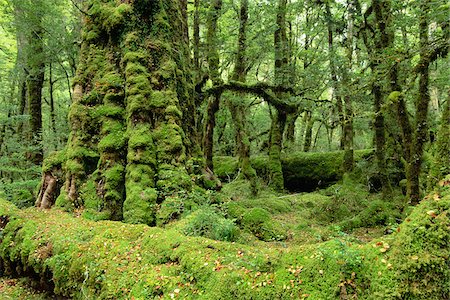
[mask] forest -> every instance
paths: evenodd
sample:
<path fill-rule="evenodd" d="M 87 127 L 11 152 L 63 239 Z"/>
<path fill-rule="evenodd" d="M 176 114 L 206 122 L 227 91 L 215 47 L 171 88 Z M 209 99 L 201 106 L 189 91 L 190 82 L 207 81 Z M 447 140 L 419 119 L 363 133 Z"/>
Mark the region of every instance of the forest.
<path fill-rule="evenodd" d="M 448 53 L 450 45 L 450 3 L 441 0 L 0 0 L 0 299 L 349 299 L 450 299 L 450 75 Z"/>

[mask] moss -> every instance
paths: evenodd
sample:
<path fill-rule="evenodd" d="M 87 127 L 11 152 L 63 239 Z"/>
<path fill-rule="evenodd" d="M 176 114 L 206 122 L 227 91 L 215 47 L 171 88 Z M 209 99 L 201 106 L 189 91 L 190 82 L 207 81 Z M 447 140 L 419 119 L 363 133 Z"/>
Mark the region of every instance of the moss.
<path fill-rule="evenodd" d="M 168 105 L 166 109 L 165 110 L 165 114 L 171 116 L 178 118 L 176 119 L 181 119 L 182 117 L 182 112 L 174 105 Z"/>
<path fill-rule="evenodd" d="M 127 181 L 126 188 L 126 192 L 127 196 L 125 201 L 123 205 L 123 216 L 124 222 L 134 224 L 139 224 L 139 223 L 151 225 L 155 225 L 156 202 L 158 197 L 157 190 L 153 188 L 146 188 L 142 189 L 143 184 L 139 183 L 135 183 Z"/>
<path fill-rule="evenodd" d="M 103 152 L 108 151 L 117 151 L 121 149 L 125 146 L 126 140 L 123 132 L 119 131 L 120 132 L 112 132 L 103 137 L 100 141 L 98 145 L 98 147 L 99 151 Z"/>
<path fill-rule="evenodd" d="M 98 105 L 93 111 L 91 115 L 94 118 L 108 117 L 109 118 L 119 119 L 123 117 L 125 111 L 122 106 L 110 105 Z"/>
<path fill-rule="evenodd" d="M 172 167 L 173 166 L 166 165 L 166 168 L 160 168 L 158 171 L 158 178 L 156 186 L 160 192 L 164 195 L 170 195 L 178 191 L 183 190 L 190 191 L 192 187 L 192 179 L 187 173 L 183 166 L 177 169 Z"/>
<path fill-rule="evenodd" d="M 129 133 L 129 136 L 128 147 L 132 149 L 136 149 L 142 147 L 152 147 L 154 144 L 151 132 L 150 124 L 139 124 L 134 127 L 132 132 Z"/>
<path fill-rule="evenodd" d="M 237 174 L 238 168 L 238 162 L 237 158 L 228 156 L 214 156 L 213 160 L 214 164 L 214 171 L 215 175 L 224 180 L 227 179 L 233 179 L 233 177 Z"/>
<path fill-rule="evenodd" d="M 92 222 L 62 213 L 57 210 L 41 211 L 31 209 L 20 211 L 7 202 L 0 199 L 0 216 L 8 216 L 10 221 L 1 232 L 0 253 L 3 264 L 20 272 L 26 270 L 37 273 L 37 277 L 51 278 L 55 286 L 54 292 L 65 297 L 94 299 L 167 298 L 178 297 L 184 299 L 338 299 L 345 294 L 349 297 L 364 299 L 445 299 L 449 292 L 448 245 L 450 241 L 449 230 L 450 192 L 448 186 L 442 186 L 439 191 L 422 201 L 396 233 L 362 245 L 344 238 L 286 249 L 258 245 L 254 247 L 233 243 L 227 243 L 199 237 L 187 237 L 174 231 L 108 221 Z M 192 214 L 185 225 L 205 235 L 215 231 L 211 229 L 224 220 L 219 212 L 209 207 Z M 259 211 L 253 219 L 257 223 L 266 219 L 267 212 Z M 216 236 L 225 236 L 227 226 L 233 223 L 226 222 Z M 315 201 L 320 199 L 317 193 L 304 201 Z M 44 251 L 52 244 L 51 255 Z"/>
<path fill-rule="evenodd" d="M 175 92 L 170 90 L 164 91 L 158 91 L 156 90 L 151 92 L 151 107 L 154 108 L 165 108 L 171 105 L 175 105 L 177 102 L 177 96 Z"/>
<path fill-rule="evenodd" d="M 167 162 L 171 160 L 174 154 L 184 151 L 183 134 L 181 127 L 176 124 L 165 124 L 160 126 L 153 131 L 153 136 L 157 144 L 158 159 L 159 159 L 163 162 Z"/>
<path fill-rule="evenodd" d="M 51 153 L 45 158 L 43 162 L 42 171 L 45 172 L 50 171 L 55 168 L 60 169 L 62 168 L 62 164 L 63 164 L 66 158 L 66 154 L 65 150 L 60 150 L 62 151 L 56 151 Z"/>
<path fill-rule="evenodd" d="M 94 2 L 88 11 L 91 18 L 98 19 L 95 24 L 101 25 L 102 29 L 108 31 L 106 32 L 111 32 L 116 30 L 123 25 L 125 19 L 132 11 L 132 5 L 124 3 L 116 6 L 115 2 L 109 3 Z"/>
<path fill-rule="evenodd" d="M 122 63 L 127 64 L 125 63 L 132 62 L 137 62 L 144 63 L 148 58 L 148 54 L 143 51 L 127 51 L 124 55 L 122 59 Z M 143 70 L 141 67 L 137 67 L 134 63 L 132 68 L 136 70 Z M 131 34 L 131 40 L 134 40 L 135 38 L 133 34 Z M 130 68 L 129 71 L 132 71 Z"/>
<path fill-rule="evenodd" d="M 64 209 L 65 211 L 69 211 L 73 210 L 74 207 L 72 202 L 70 201 L 67 193 L 65 187 L 62 187 L 58 196 L 55 202 L 55 206 Z"/>
<path fill-rule="evenodd" d="M 393 246 L 394 248 L 391 254 L 392 259 L 399 283 L 399 292 L 402 299 L 445 299 L 450 293 L 450 269 L 449 265 L 450 253 L 450 231 L 447 229 L 450 228 L 450 196 L 442 196 L 437 192 L 425 198 L 400 227 Z"/>
<path fill-rule="evenodd" d="M 185 204 L 184 203 L 184 199 L 180 197 L 176 196 L 172 196 L 170 197 L 166 197 L 164 201 L 161 205 L 157 212 L 157 225 L 160 226 L 164 225 L 178 218 L 184 211 Z"/>
<path fill-rule="evenodd" d="M 258 208 L 253 208 L 245 212 L 242 218 L 241 224 L 244 229 L 247 229 L 252 232 L 255 236 L 264 241 L 282 240 L 286 239 L 287 235 L 286 230 L 277 222 L 271 219 L 270 213 L 266 210 L 262 208 L 256 207 Z"/>
<path fill-rule="evenodd" d="M 127 182 L 130 181 L 136 182 L 143 181 L 147 186 L 154 187 L 154 183 L 153 179 L 154 175 L 154 171 L 152 167 L 146 164 L 133 164 L 127 166 Z"/>

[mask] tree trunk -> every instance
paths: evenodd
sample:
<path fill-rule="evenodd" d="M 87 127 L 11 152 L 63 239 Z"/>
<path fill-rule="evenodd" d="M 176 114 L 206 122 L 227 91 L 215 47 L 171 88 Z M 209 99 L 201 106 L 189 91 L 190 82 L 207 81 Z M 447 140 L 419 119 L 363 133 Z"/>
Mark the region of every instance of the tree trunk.
<path fill-rule="evenodd" d="M 277 27 L 274 33 L 274 57 L 275 64 L 274 81 L 276 86 L 290 86 L 292 74 L 289 73 L 289 47 L 286 29 L 287 24 L 286 20 L 287 4 L 287 0 L 278 0 L 276 20 Z M 285 129 L 287 114 L 281 107 L 275 107 L 276 111 L 272 114 L 272 119 L 269 140 L 269 167 L 271 179 L 271 184 L 274 189 L 281 192 L 284 188 L 284 182 L 281 164 L 281 153 L 283 141 L 283 134 Z M 281 92 L 276 94 L 279 99 L 287 96 L 286 93 Z"/>
<path fill-rule="evenodd" d="M 341 135 L 340 142 L 339 146 L 340 150 L 344 150 L 344 143 L 345 136 L 344 131 L 344 124 L 345 124 L 343 107 L 342 100 L 339 87 L 339 83 L 337 75 L 336 60 L 336 54 L 334 46 L 334 37 L 333 39 L 334 31 L 334 26 L 333 17 L 331 13 L 329 1 L 325 1 L 325 8 L 327 24 L 328 36 L 328 55 L 330 67 L 330 73 L 331 81 L 333 89 L 332 96 L 332 102 L 334 98 L 335 99 L 338 116 L 338 123 L 341 130 Z"/>
<path fill-rule="evenodd" d="M 242 98 L 237 94 L 229 100 L 229 107 L 233 121 L 235 132 L 237 152 L 239 159 L 239 165 L 245 178 L 250 182 L 252 194 L 257 195 L 257 179 L 256 172 L 250 164 L 250 142 L 247 134 L 246 125 L 245 103 L 244 103 Z M 239 16 L 240 21 L 238 43 L 238 49 L 236 57 L 235 68 L 232 77 L 233 81 L 245 82 L 247 73 L 246 63 L 247 35 L 246 29 L 248 20 L 248 0 L 241 0 L 241 4 Z"/>
<path fill-rule="evenodd" d="M 49 65 L 49 84 L 50 110 L 50 121 L 52 133 L 56 138 L 56 127 L 55 114 L 54 95 L 54 85 L 56 81 L 53 80 L 53 70 L 51 62 Z"/>
<path fill-rule="evenodd" d="M 353 65 L 353 28 L 354 26 L 353 21 L 355 13 L 354 5 L 352 0 L 349 0 L 348 7 L 349 12 L 347 29 L 346 66 L 343 77 L 346 89 L 344 97 L 344 122 L 343 131 L 344 153 L 343 168 L 344 172 L 350 172 L 354 169 L 353 130 L 353 118 L 352 95 L 353 95 L 351 85 L 351 73 Z"/>
<path fill-rule="evenodd" d="M 186 32 L 185 1 L 153 1 L 151 6 L 143 5 L 139 2 L 118 3 L 114 1 L 99 2 L 90 0 L 85 3 L 90 13 L 84 17 L 83 28 L 86 33 L 83 37 L 80 60 L 74 84 L 73 103 L 70 109 L 69 118 L 71 129 L 70 137 L 65 151 L 63 165 L 65 183 L 56 202 L 60 206 L 80 206 L 95 213 L 101 212 L 99 217 L 155 225 L 155 213 L 159 203 L 169 196 L 176 196 L 179 191 L 189 191 L 193 184 L 190 174 L 201 175 L 202 162 L 187 150 L 192 133 L 185 128 L 190 127 L 195 128 L 192 119 L 184 114 L 193 107 L 193 84 L 189 74 L 190 64 Z M 51 180 L 44 179 L 43 188 L 50 186 Z"/>
<path fill-rule="evenodd" d="M 220 62 L 219 57 L 219 53 L 217 49 L 218 44 L 217 39 L 217 25 L 222 7 L 222 0 L 213 0 L 210 5 L 207 23 L 207 43 L 208 47 L 207 54 L 207 58 L 209 70 L 209 76 L 215 86 L 222 82 L 220 78 L 219 67 Z M 205 134 L 203 140 L 203 145 L 207 169 L 213 172 L 214 168 L 213 163 L 213 145 L 214 129 L 216 121 L 215 120 L 215 116 L 220 107 L 220 103 L 221 93 L 216 93 L 209 99 L 206 117 Z"/>
<path fill-rule="evenodd" d="M 409 175 L 407 187 L 407 197 L 409 197 L 411 203 L 414 205 L 418 204 L 420 200 L 420 183 L 419 179 L 421 170 L 423 151 L 428 135 L 428 110 L 430 99 L 428 85 L 429 87 L 429 68 L 428 49 L 429 45 L 428 38 L 428 20 L 429 0 L 425 0 L 421 2 L 420 7 L 421 13 L 419 21 L 420 53 L 421 59 L 419 62 L 419 92 L 418 99 L 416 103 L 416 118 L 415 127 L 416 129 L 414 143 L 412 147 L 413 153 L 408 171 Z"/>
<path fill-rule="evenodd" d="M 36 25 L 29 37 L 29 51 L 27 59 L 27 70 L 28 68 L 27 86 L 29 106 L 30 122 L 30 126 L 32 142 L 34 148 L 32 152 L 31 158 L 35 164 L 40 165 L 42 164 L 43 157 L 42 136 L 42 90 L 44 82 L 45 63 L 44 62 L 44 48 L 42 36 L 43 34 L 43 29 L 40 24 L 36 24 Z"/>
<path fill-rule="evenodd" d="M 311 148 L 312 140 L 312 131 L 315 121 L 313 117 L 312 118 L 312 113 L 309 111 L 307 111 L 306 110 L 304 119 L 306 124 L 305 134 L 303 148 L 303 152 L 309 152 Z"/>

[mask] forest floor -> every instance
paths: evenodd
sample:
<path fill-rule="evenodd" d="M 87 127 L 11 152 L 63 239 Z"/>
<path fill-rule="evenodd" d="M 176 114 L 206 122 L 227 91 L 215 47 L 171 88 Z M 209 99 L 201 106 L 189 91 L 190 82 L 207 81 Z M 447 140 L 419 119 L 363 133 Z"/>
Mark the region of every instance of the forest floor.
<path fill-rule="evenodd" d="M 409 270 L 417 260 L 418 256 L 409 254 L 409 244 L 401 244 L 416 228 L 415 222 L 430 222 L 435 226 L 447 226 L 434 224 L 433 217 L 446 222 L 447 201 L 427 203 L 417 211 L 414 221 L 401 223 L 413 210 L 400 192 L 394 192 L 387 201 L 382 199 L 381 194 L 370 193 L 368 187 L 349 178 L 345 178 L 340 182 L 312 193 L 276 193 L 262 186 L 257 196 L 252 196 L 248 182 L 238 180 L 225 184 L 221 192 L 200 192 L 168 199 L 161 206 L 158 218 L 161 229 L 130 225 L 114 222 L 92 222 L 79 217 L 84 213 L 77 210 L 75 219 L 57 211 L 44 213 L 31 209 L 19 214 L 21 219 L 36 222 L 16 227 L 25 233 L 18 236 L 7 234 L 23 247 L 30 248 L 30 263 L 43 263 L 51 268 L 66 266 L 52 271 L 68 278 L 55 283 L 60 289 L 74 287 L 74 291 L 67 290 L 68 296 L 83 288 L 83 292 L 101 296 L 116 295 L 118 299 L 129 298 L 130 293 L 140 299 L 149 292 L 140 277 L 160 296 L 195 299 L 204 292 L 203 299 L 208 299 L 209 295 L 223 295 L 222 299 L 282 299 L 294 297 L 301 299 L 349 299 L 354 296 L 363 299 L 389 298 L 403 288 L 394 272 L 407 261 Z M 52 296 L 35 291 L 23 280 L 1 278 L 0 286 L 1 299 L 57 299 Z M 426 242 L 433 237 L 422 238 L 427 244 L 414 245 L 414 251 L 434 251 Z M 78 283 L 74 274 L 86 274 L 88 266 L 97 277 L 86 277 Z M 7 214 L 10 209 L 2 203 L 0 210 Z M 54 228 L 64 228 L 64 232 L 55 232 Z M 438 234 L 439 230 L 419 234 Z M 427 296 L 411 299 L 434 299 Z M 437 240 L 432 243 L 432 248 L 439 244 Z M 274 288 L 265 290 L 266 283 Z M 248 286 L 239 285 L 248 281 Z M 44 263 L 47 256 L 50 262 Z M 416 272 L 422 272 L 419 266 Z M 165 286 L 158 283 L 163 280 Z"/>

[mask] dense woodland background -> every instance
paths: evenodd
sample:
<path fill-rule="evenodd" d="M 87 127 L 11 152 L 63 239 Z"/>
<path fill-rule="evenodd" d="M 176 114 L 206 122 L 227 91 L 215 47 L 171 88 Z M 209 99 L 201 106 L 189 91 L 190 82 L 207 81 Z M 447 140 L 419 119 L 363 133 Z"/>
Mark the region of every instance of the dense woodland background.
<path fill-rule="evenodd" d="M 21 208 L 31 207 L 48 208 L 55 206 L 90 220 L 112 220 L 163 227 L 183 235 L 191 235 L 261 247 L 292 247 L 337 239 L 346 239 L 349 233 L 361 243 L 393 233 L 425 195 L 437 201 L 445 194 L 433 194 L 437 186 L 447 187 L 450 170 L 450 75 L 448 59 L 450 24 L 450 7 L 446 0 L 403 1 L 391 0 L 196 0 L 190 1 L 120 0 L 0 0 L 0 196 Z M 403 274 L 387 298 L 447 299 L 450 288 L 442 281 L 448 279 L 448 234 L 445 230 L 448 197 L 437 204 L 421 204 L 415 211 L 426 212 L 432 222 L 444 214 L 435 246 L 415 245 L 433 257 L 427 262 L 441 271 L 417 268 L 417 274 L 435 273 L 436 282 L 428 278 L 416 287 L 411 273 Z M 356 253 L 331 293 L 342 300 L 360 294 L 368 299 L 380 291 L 354 275 L 359 257 Z M 47 289 L 66 296 L 77 297 L 70 287 L 54 279 Z M 113 292 L 94 287 L 87 295 L 106 298 Z M 10 265 L 18 264 L 10 254 L 2 254 L 4 263 L 11 259 Z M 263 297 L 289 297 L 277 290 Z M 383 242 L 376 242 L 383 254 L 390 248 Z M 398 253 L 409 252 L 403 244 L 396 247 Z M 427 205 L 437 205 L 440 210 L 426 210 Z M 29 211 L 33 218 L 40 218 L 36 212 Z M 7 213 L 14 210 L 2 204 Z M 439 262 L 433 261 L 438 251 Z M 46 273 L 38 268 L 35 273 Z"/>

